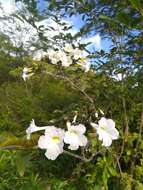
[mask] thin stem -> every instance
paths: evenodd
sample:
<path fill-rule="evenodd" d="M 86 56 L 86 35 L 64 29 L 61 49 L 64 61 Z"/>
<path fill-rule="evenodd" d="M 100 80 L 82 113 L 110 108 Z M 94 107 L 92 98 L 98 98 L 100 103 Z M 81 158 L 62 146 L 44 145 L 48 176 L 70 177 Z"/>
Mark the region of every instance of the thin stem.
<path fill-rule="evenodd" d="M 34 150 L 32 149 L 37 149 L 37 146 L 32 147 L 28 147 L 28 148 L 23 146 L 15 145 L 10 145 L 8 146 L 0 147 L 0 150 L 32 150 L 30 149 Z"/>
<path fill-rule="evenodd" d="M 74 153 L 72 153 L 68 151 L 64 150 L 64 153 L 73 157 L 79 159 L 84 162 L 88 162 L 92 161 L 94 157 L 98 155 L 100 152 L 96 152 L 95 154 L 92 154 L 92 156 L 88 158 L 83 157 L 85 156 L 80 156 Z"/>
<path fill-rule="evenodd" d="M 122 177 L 122 171 L 119 159 L 118 155 L 116 158 L 118 167 L 121 175 Z"/>
<path fill-rule="evenodd" d="M 141 118 L 139 131 L 138 138 L 134 151 L 134 153 L 132 159 L 131 167 L 130 168 L 132 169 L 130 170 L 131 172 L 132 177 L 134 173 L 134 168 L 138 153 L 138 148 L 140 143 L 142 139 L 142 135 L 141 137 L 142 133 L 143 127 L 143 103 L 142 101 L 141 108 Z"/>
<path fill-rule="evenodd" d="M 51 76 L 54 76 L 52 77 L 63 79 L 70 83 L 72 87 L 76 89 L 83 94 L 86 98 L 87 99 L 88 99 L 90 103 L 91 103 L 95 110 L 94 101 L 87 93 L 86 93 L 84 89 L 82 89 L 78 86 L 71 80 L 67 77 L 66 76 L 54 74 L 50 72 L 45 72 Z"/>
<path fill-rule="evenodd" d="M 87 159 L 74 153 L 72 153 L 68 151 L 64 150 L 64 152 L 62 152 L 73 157 L 81 160 L 85 162 L 87 161 Z"/>
<path fill-rule="evenodd" d="M 142 106 L 141 109 L 141 118 L 139 132 L 139 137 L 136 145 L 136 149 L 137 149 L 139 144 L 142 137 L 141 134 L 142 136 L 143 126 L 143 101 L 141 105 Z"/>
<path fill-rule="evenodd" d="M 34 150 L 38 148 L 37 146 L 27 148 L 27 147 L 16 145 L 12 145 L 8 146 L 0 147 L 0 150 L 8 150 L 12 151 L 19 150 Z M 98 154 L 100 153 L 98 152 L 97 152 L 90 157 L 88 158 L 86 158 L 77 154 L 64 150 L 63 153 L 78 159 L 84 162 L 88 162 L 92 161 L 94 157 Z"/>
<path fill-rule="evenodd" d="M 127 113 L 126 106 L 125 98 L 123 96 L 122 101 L 124 113 L 125 125 L 125 137 L 124 138 L 126 143 L 128 136 L 128 132 L 129 128 L 128 119 Z"/>

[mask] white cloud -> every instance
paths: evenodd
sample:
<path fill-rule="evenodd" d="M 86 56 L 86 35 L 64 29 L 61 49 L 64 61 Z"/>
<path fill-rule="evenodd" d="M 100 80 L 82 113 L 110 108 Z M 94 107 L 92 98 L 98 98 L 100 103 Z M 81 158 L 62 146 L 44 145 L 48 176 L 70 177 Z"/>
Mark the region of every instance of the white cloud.
<path fill-rule="evenodd" d="M 36 29 L 31 25 L 25 21 L 23 21 L 15 17 L 15 18 L 11 16 L 9 19 L 5 19 L 1 20 L 0 25 L 0 31 L 9 36 L 11 41 L 14 45 L 18 47 L 22 46 L 26 49 L 24 50 L 29 50 L 29 53 L 35 53 L 32 55 L 36 55 L 37 49 L 29 48 L 32 46 L 30 42 L 34 43 L 38 42 L 40 44 L 39 37 Z M 55 35 L 59 35 L 59 33 L 63 33 L 64 35 L 70 32 L 73 37 L 79 30 L 79 28 L 74 27 L 74 22 L 73 24 L 71 20 L 60 19 L 62 20 L 60 21 L 65 23 L 67 27 L 73 26 L 72 28 L 66 31 L 63 26 L 59 24 L 51 18 L 49 18 L 35 23 L 37 27 L 42 26 L 43 26 L 43 35 L 48 39 L 51 40 L 51 46 L 53 43 L 53 47 L 57 47 L 55 42 L 53 38 Z M 20 2 L 17 3 L 16 4 L 14 0 L 0 0 L 1 5 L 2 3 L 3 9 L 3 14 L 0 13 L 3 17 L 6 13 L 10 14 L 16 12 L 20 18 L 20 14 L 17 13 L 23 10 L 24 10 L 25 17 L 28 19 L 30 15 L 30 14 L 26 9 L 24 3 Z M 95 34 L 97 35 L 87 38 L 79 37 L 75 43 L 74 41 L 74 45 L 78 44 L 77 43 L 77 42 L 86 43 L 91 42 L 92 44 L 87 48 L 94 47 L 100 50 L 101 46 L 101 38 L 99 34 Z M 44 29 L 48 29 L 49 30 L 44 30 Z M 59 42 L 62 43 L 62 42 L 63 41 Z M 50 26 L 51 28 L 48 27 Z"/>
<path fill-rule="evenodd" d="M 15 13 L 20 17 L 19 11 L 20 12 L 24 12 L 26 18 L 28 19 L 30 15 L 30 14 L 26 9 L 24 3 L 20 2 L 19 2 L 15 4 L 13 0 L 9 0 L 5 1 L 4 0 L 0 0 L 0 2 L 2 5 L 3 9 L 0 9 L 0 13 L 3 18 L 4 18 L 0 23 L 0 31 L 9 37 L 11 41 L 14 45 L 18 47 L 22 46 L 27 50 L 35 51 L 30 49 L 31 46 L 31 42 L 36 43 L 39 39 L 38 33 L 36 29 L 31 25 L 21 18 L 21 20 L 17 18 L 12 16 L 10 17 L 4 17 L 6 16 L 10 16 L 6 13 L 12 14 L 10 13 Z M 38 27 L 43 26 L 43 35 L 48 39 L 56 46 L 55 42 L 53 39 L 54 36 L 59 35 L 59 33 L 68 34 L 66 33 L 71 33 L 71 35 L 75 35 L 76 31 L 75 29 L 71 29 L 67 31 L 63 29 L 65 27 L 57 23 L 51 18 L 49 18 L 36 23 L 34 24 Z M 65 23 L 67 27 L 71 27 L 71 23 L 66 20 L 62 19 L 60 21 Z M 38 43 L 39 43 L 40 46 L 40 40 Z"/>
<path fill-rule="evenodd" d="M 101 49 L 101 36 L 99 34 L 95 34 L 97 35 L 91 36 L 92 37 L 82 39 L 82 43 L 89 43 L 90 42 L 93 47 L 94 44 L 95 48 L 100 49 Z"/>
<path fill-rule="evenodd" d="M 0 4 L 2 8 L 1 10 L 0 8 L 0 13 L 1 15 L 4 14 L 8 15 L 9 14 L 13 13 L 15 10 L 15 0 L 0 0 Z"/>

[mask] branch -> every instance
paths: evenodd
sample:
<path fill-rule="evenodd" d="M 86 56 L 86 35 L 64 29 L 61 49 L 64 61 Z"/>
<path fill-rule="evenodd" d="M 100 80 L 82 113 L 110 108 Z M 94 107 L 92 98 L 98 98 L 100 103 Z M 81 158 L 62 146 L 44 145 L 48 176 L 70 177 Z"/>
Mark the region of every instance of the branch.
<path fill-rule="evenodd" d="M 0 147 L 0 150 L 8 150 L 12 151 L 19 150 L 33 150 L 37 149 L 37 146 L 31 147 L 29 148 L 17 145 L 12 145 L 8 146 Z M 78 159 L 84 162 L 88 162 L 92 161 L 94 157 L 98 154 L 100 153 L 98 152 L 97 152 L 90 157 L 91 158 L 86 158 L 83 156 L 81 156 L 77 154 L 64 150 L 63 153 Z"/>
<path fill-rule="evenodd" d="M 86 93 L 84 89 L 82 89 L 78 86 L 71 80 L 67 77 L 66 76 L 54 74 L 50 72 L 46 72 L 47 74 L 55 78 L 59 78 L 65 80 L 70 83 L 72 87 L 76 89 L 84 95 L 89 101 L 93 106 L 95 110 L 94 101 L 87 93 Z"/>
<path fill-rule="evenodd" d="M 80 156 L 74 153 L 72 153 L 68 151 L 64 150 L 64 153 L 73 157 L 79 159 L 84 162 L 88 162 L 92 161 L 94 157 L 98 155 L 100 152 L 96 152 L 95 154 L 92 154 L 92 156 L 88 158 L 83 157 L 85 156 Z"/>
<path fill-rule="evenodd" d="M 32 147 L 28 147 L 28 148 L 23 146 L 15 145 L 9 145 L 11 146 L 6 146 L 0 147 L 0 150 L 30 150 L 33 149 L 31 150 L 37 149 L 37 146 Z"/>

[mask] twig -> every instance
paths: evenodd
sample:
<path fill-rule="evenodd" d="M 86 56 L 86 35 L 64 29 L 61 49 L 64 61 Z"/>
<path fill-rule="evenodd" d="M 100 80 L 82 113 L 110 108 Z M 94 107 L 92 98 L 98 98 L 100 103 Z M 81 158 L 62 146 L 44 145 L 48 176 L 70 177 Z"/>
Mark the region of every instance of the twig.
<path fill-rule="evenodd" d="M 88 158 L 83 157 L 85 156 L 80 156 L 74 153 L 72 153 L 68 151 L 64 150 L 64 153 L 73 157 L 79 159 L 84 162 L 88 162 L 92 161 L 94 157 L 100 153 L 101 152 L 97 152 L 94 154 L 92 154 L 92 156 Z"/>
<path fill-rule="evenodd" d="M 139 132 L 139 136 L 136 146 L 136 150 L 138 148 L 141 138 L 143 127 L 143 101 L 141 105 L 142 106 L 141 109 L 141 118 Z"/>
<path fill-rule="evenodd" d="M 127 114 L 126 105 L 125 99 L 123 96 L 122 101 L 124 113 L 125 119 L 124 117 L 125 121 L 125 139 L 124 137 L 126 143 L 128 136 L 129 125 L 128 122 L 128 118 Z"/>
<path fill-rule="evenodd" d="M 118 155 L 116 158 L 118 167 L 121 175 L 122 177 L 122 171 L 119 159 Z"/>
<path fill-rule="evenodd" d="M 37 146 L 32 147 L 28 147 L 28 148 L 23 146 L 15 145 L 12 145 L 8 146 L 0 147 L 0 150 L 28 150 L 33 149 L 31 150 L 36 149 L 37 149 Z"/>
<path fill-rule="evenodd" d="M 30 150 L 33 149 L 31 150 L 37 149 L 37 146 L 32 147 L 28 148 L 23 146 L 15 145 L 12 145 L 8 146 L 0 147 L 0 150 L 14 150 L 12 151 L 17 150 Z M 90 157 L 91 158 L 86 158 L 77 154 L 64 150 L 64 152 L 62 152 L 73 157 L 79 159 L 84 162 L 88 162 L 92 161 L 94 157 L 98 154 L 100 153 L 98 152 L 97 152 Z"/>
<path fill-rule="evenodd" d="M 50 72 L 46 72 L 47 74 L 56 78 L 58 78 L 68 81 L 71 85 L 72 87 L 76 89 L 84 95 L 94 107 L 95 110 L 94 101 L 87 93 L 86 93 L 84 89 L 82 89 L 78 86 L 71 80 L 67 77 L 66 76 L 54 74 Z"/>

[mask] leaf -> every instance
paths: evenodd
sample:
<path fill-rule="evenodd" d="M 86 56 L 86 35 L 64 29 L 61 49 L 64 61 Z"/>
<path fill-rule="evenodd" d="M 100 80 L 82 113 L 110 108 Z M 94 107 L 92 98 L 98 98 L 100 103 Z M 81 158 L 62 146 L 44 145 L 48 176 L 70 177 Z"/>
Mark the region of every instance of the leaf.
<path fill-rule="evenodd" d="M 16 160 L 16 164 L 17 170 L 19 174 L 21 177 L 24 176 L 25 171 L 27 166 L 28 166 L 30 158 L 28 154 L 28 156 L 26 155 L 20 154 L 22 153 L 17 153 Z"/>
<path fill-rule="evenodd" d="M 106 21 L 115 23 L 116 22 L 115 19 L 113 19 L 108 16 L 104 15 L 100 15 L 99 18 Z"/>
<path fill-rule="evenodd" d="M 113 176 L 116 176 L 117 174 L 116 170 L 112 167 L 109 166 L 108 169 L 109 173 Z"/>
<path fill-rule="evenodd" d="M 140 4 L 140 0 L 130 0 L 130 1 L 132 5 L 135 9 L 139 10 Z"/>

